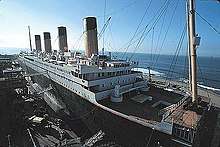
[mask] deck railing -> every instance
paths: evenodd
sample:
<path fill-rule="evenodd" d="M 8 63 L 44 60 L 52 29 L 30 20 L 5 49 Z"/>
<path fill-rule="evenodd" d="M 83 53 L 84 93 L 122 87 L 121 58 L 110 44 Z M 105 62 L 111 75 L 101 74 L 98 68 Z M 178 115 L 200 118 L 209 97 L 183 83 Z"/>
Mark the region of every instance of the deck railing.
<path fill-rule="evenodd" d="M 167 118 L 171 113 L 175 110 L 186 101 L 189 97 L 188 95 L 185 95 L 181 100 L 176 103 L 171 105 L 164 108 L 159 111 L 158 115 L 163 115 L 163 119 Z"/>

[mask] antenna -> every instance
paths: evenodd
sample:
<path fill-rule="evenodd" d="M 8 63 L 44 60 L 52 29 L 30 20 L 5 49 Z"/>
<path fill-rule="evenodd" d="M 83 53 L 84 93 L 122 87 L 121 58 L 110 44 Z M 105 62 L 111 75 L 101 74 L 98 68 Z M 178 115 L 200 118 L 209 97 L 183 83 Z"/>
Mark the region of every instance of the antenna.
<path fill-rule="evenodd" d="M 29 40 L 31 52 L 32 52 L 32 44 L 31 39 L 30 26 L 28 26 L 29 34 Z"/>

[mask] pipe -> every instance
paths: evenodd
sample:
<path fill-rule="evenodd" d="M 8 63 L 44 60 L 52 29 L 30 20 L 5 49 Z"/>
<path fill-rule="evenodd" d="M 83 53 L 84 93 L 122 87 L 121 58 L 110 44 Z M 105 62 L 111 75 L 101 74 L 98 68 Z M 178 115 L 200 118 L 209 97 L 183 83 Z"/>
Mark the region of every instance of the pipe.
<path fill-rule="evenodd" d="M 92 55 L 93 54 L 98 55 L 98 47 L 97 30 L 97 25 L 96 18 L 94 17 L 88 17 L 84 18 L 84 35 L 85 39 L 84 37 L 85 45 L 85 54 L 89 59 Z"/>
<path fill-rule="evenodd" d="M 30 137 L 34 147 L 37 147 L 35 142 L 30 131 L 30 129 L 27 129 L 28 133 Z"/>

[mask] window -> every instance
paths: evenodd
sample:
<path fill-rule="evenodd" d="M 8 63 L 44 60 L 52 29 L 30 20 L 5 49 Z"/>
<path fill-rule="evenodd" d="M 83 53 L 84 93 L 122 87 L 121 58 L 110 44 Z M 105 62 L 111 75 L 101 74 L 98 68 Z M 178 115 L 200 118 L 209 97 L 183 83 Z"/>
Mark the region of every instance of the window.
<path fill-rule="evenodd" d="M 186 131 L 185 133 L 185 137 L 188 141 L 189 131 Z"/>
<path fill-rule="evenodd" d="M 180 134 L 181 138 L 184 138 L 184 131 L 182 130 L 181 129 Z"/>
<path fill-rule="evenodd" d="M 98 73 L 98 77 L 100 77 L 100 73 Z"/>
<path fill-rule="evenodd" d="M 181 130 L 177 129 L 177 136 L 180 136 L 180 131 Z"/>

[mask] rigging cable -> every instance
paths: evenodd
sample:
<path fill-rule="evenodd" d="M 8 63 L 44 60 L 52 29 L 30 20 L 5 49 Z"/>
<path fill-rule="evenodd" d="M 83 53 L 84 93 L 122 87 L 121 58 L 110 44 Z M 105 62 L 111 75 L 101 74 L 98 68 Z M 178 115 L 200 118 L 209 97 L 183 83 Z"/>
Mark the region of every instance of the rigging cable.
<path fill-rule="evenodd" d="M 107 16 L 111 16 L 121 12 L 132 6 L 138 2 L 138 0 L 136 0 L 134 1 L 130 3 L 129 3 L 123 7 L 118 9 L 119 10 L 116 10 L 105 15 Z M 95 16 L 98 17 L 103 17 L 103 15 L 99 15 L 101 16 Z"/>
<path fill-rule="evenodd" d="M 106 23 L 105 19 L 106 15 L 106 0 L 104 0 L 104 15 L 103 22 L 104 20 L 103 24 L 104 24 L 103 28 L 107 25 L 104 23 Z M 103 43 L 102 54 L 104 55 L 105 41 L 105 34 L 103 32 Z M 110 20 L 112 18 L 110 17 L 108 20 Z"/>
<path fill-rule="evenodd" d="M 128 45 L 126 46 L 129 47 L 134 44 L 138 41 L 140 41 L 140 40 L 143 36 L 143 35 L 147 28 L 150 23 L 154 20 L 157 15 L 154 15 L 154 16 L 150 21 L 148 24 L 148 25 L 145 26 L 142 30 L 137 33 L 136 34 L 133 38 L 132 36 L 133 39 L 129 39 L 131 40 L 129 41 L 122 46 L 124 46 Z M 159 14 L 160 16 L 161 12 L 162 10 L 163 12 L 164 7 L 168 6 L 170 4 L 168 4 L 170 0 L 166 0 L 159 9 L 156 13 L 157 14 Z M 136 35 L 141 33 L 142 31 L 141 37 L 140 37 L 135 40 L 134 41 L 135 36 L 138 36 Z M 124 56 L 128 50 L 126 47 L 126 50 L 123 55 L 122 58 L 123 60 Z M 120 51 L 123 47 L 120 47 L 122 48 L 119 48 Z M 136 32 L 138 29 L 137 27 Z"/>
<path fill-rule="evenodd" d="M 178 57 L 179 55 L 180 50 L 183 48 L 182 45 L 185 37 L 186 31 L 186 25 L 185 27 L 184 30 L 185 28 L 183 35 L 183 37 L 182 37 L 180 45 L 175 59 L 172 69 L 174 70 L 176 66 Z M 171 76 L 170 77 L 174 76 L 173 75 L 172 71 L 171 73 Z"/>
<path fill-rule="evenodd" d="M 159 21 L 162 16 L 163 16 L 164 12 L 166 12 L 166 8 L 167 10 L 171 0 L 167 1 L 169 0 L 167 0 L 161 8 L 163 10 L 158 10 L 160 11 L 158 16 L 157 16 L 150 29 L 147 31 L 147 29 L 151 22 L 155 17 L 154 15 L 154 17 L 145 27 L 142 33 L 140 38 L 139 39 L 138 43 L 137 43 L 131 56 L 129 59 L 130 61 L 131 59 L 134 55 L 134 54 L 143 42 L 146 37 L 150 31 L 154 28 Z"/>
<path fill-rule="evenodd" d="M 109 25 L 109 30 L 110 34 L 111 42 L 115 48 L 115 41 L 113 37 L 112 26 L 112 21 Z M 109 44 L 110 46 L 113 50 L 112 51 L 115 49 Z"/>
<path fill-rule="evenodd" d="M 150 66 L 152 66 L 152 54 L 154 41 L 154 30 L 155 28 L 153 26 L 152 36 L 151 45 L 150 58 L 150 63 L 151 61 Z"/>
<path fill-rule="evenodd" d="M 201 68 L 198 60 L 198 58 L 196 58 L 197 59 L 197 65 L 198 65 L 198 68 L 201 76 L 202 82 L 205 83 L 206 82 L 204 78 L 203 73 L 202 73 L 202 69 Z M 205 90 L 206 91 L 207 95 L 208 98 L 210 98 L 208 89 Z M 198 85 L 198 84 L 197 84 Z M 211 100 L 211 99 L 210 100 Z"/>
<path fill-rule="evenodd" d="M 79 47 L 82 40 L 82 36 L 83 36 L 85 32 L 85 30 L 75 42 L 73 45 L 74 46 L 72 47 L 77 49 Z"/>
<path fill-rule="evenodd" d="M 155 55 L 153 57 L 153 61 L 155 59 L 157 50 L 158 48 L 160 37 L 161 37 L 162 29 L 164 26 L 165 19 L 167 12 L 168 8 L 163 16 L 162 23 L 160 28 L 159 33 L 155 47 Z M 151 66 L 152 66 L 152 65 L 151 64 Z"/>
<path fill-rule="evenodd" d="M 197 15 L 211 27 L 211 29 L 212 29 L 219 35 L 220 35 L 220 31 L 213 26 L 209 21 L 202 16 L 195 10 L 194 10 Z"/>
<path fill-rule="evenodd" d="M 184 27 L 184 28 L 181 34 L 181 36 L 178 43 L 175 53 L 170 66 L 167 75 L 168 73 L 167 77 L 165 79 L 165 83 L 167 83 L 168 78 L 170 78 L 168 76 L 171 72 L 171 76 L 170 77 L 172 77 L 173 73 L 172 75 L 171 69 L 174 70 L 176 62 L 177 62 L 177 60 L 181 47 L 182 49 L 182 45 L 186 32 L 186 23 Z"/>
<path fill-rule="evenodd" d="M 189 75 L 189 71 L 190 73 L 188 66 L 187 68 L 188 55 L 187 57 L 188 53 L 188 48 L 186 49 L 186 53 L 184 61 L 184 72 L 183 70 L 184 76 L 187 75 Z M 184 78 L 184 79 L 190 78 L 187 76 L 185 77 Z M 186 43 L 188 44 L 188 42 Z M 186 46 L 188 47 L 188 45 Z M 187 69 L 189 70 L 186 70 Z M 189 80 L 190 79 L 188 79 L 188 80 Z"/>
<path fill-rule="evenodd" d="M 148 4 L 142 17 L 134 33 L 132 37 L 129 41 L 129 43 L 125 49 L 125 51 L 122 57 L 123 58 L 131 45 L 131 43 L 135 37 L 144 19 L 148 12 L 150 5 L 151 7 L 152 1 L 153 0 L 150 0 L 149 4 Z"/>
<path fill-rule="evenodd" d="M 179 0 L 178 0 L 173 12 L 169 23 L 168 27 L 166 31 L 161 45 L 159 49 L 159 54 L 158 54 L 156 58 L 155 56 L 156 59 L 153 65 L 153 67 L 156 65 L 159 59 L 160 55 L 160 53 L 163 47 L 168 33 L 170 29 L 170 27 L 171 25 L 176 11 L 179 3 Z"/>
<path fill-rule="evenodd" d="M 147 147 L 149 147 L 152 136 L 154 132 L 154 128 L 152 128 L 152 130 L 151 135 L 150 135 L 147 143 Z"/>

